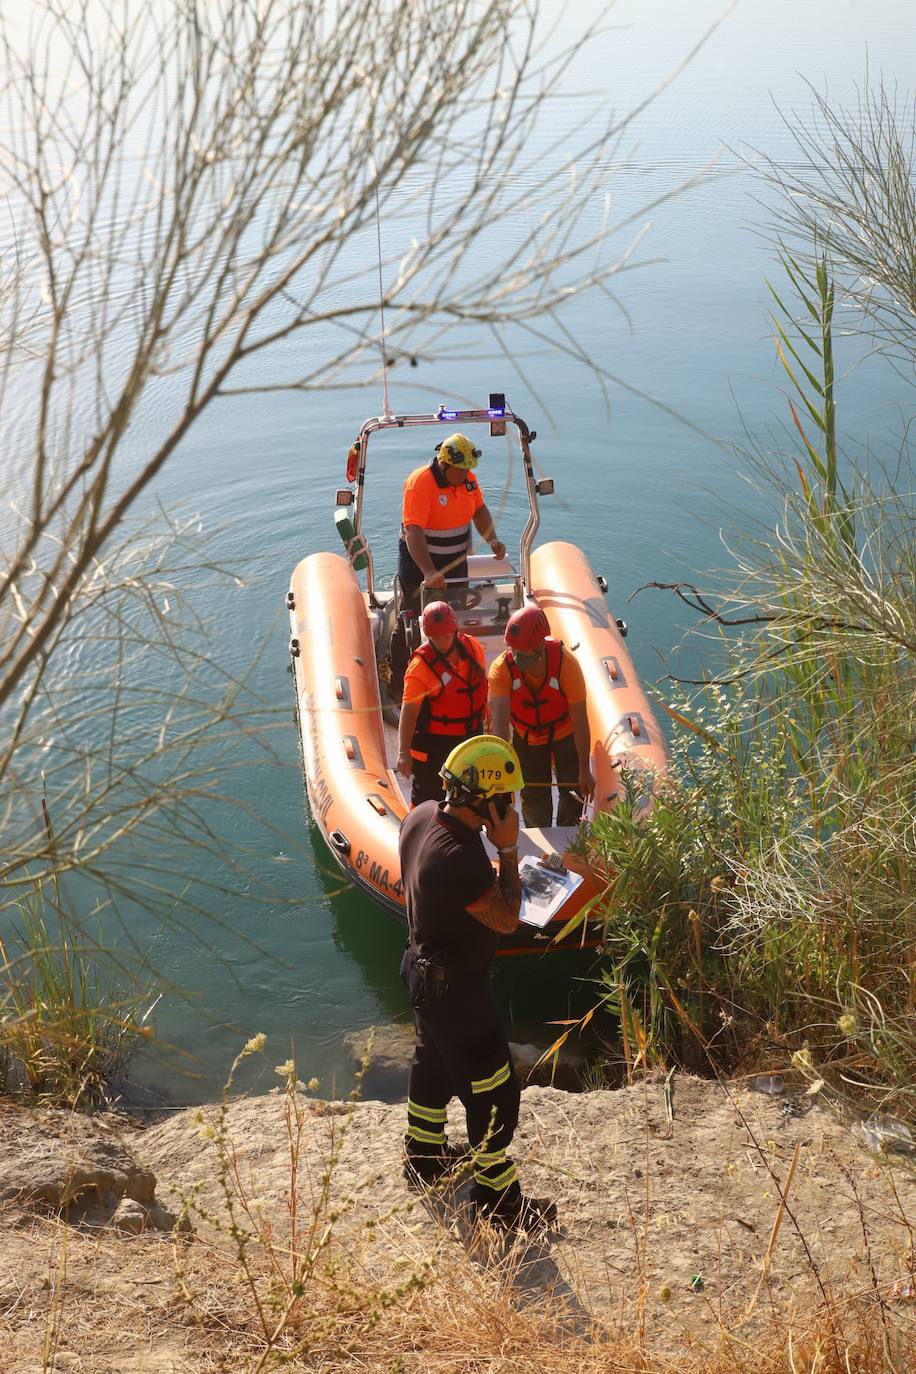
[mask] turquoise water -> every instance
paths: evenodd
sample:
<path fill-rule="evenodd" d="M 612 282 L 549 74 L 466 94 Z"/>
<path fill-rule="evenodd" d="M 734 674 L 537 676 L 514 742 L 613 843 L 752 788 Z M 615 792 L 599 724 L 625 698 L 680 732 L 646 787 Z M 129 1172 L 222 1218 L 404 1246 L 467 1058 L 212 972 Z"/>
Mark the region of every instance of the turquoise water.
<path fill-rule="evenodd" d="M 690 618 L 668 594 L 632 592 L 649 581 L 671 582 L 728 561 L 719 535 L 769 518 L 767 498 L 753 489 L 729 449 L 747 429 L 777 441 L 787 415 L 774 355 L 765 277 L 777 272 L 771 247 L 756 232 L 766 217 L 753 198 L 758 188 L 730 151 L 758 147 L 777 159 L 793 155 L 778 110 L 807 107 L 805 80 L 848 102 L 866 67 L 905 82 L 913 38 L 910 5 L 741 0 L 687 68 L 629 128 L 626 167 L 606 177 L 615 215 L 625 216 L 656 200 L 640 256 L 660 261 L 617 278 L 613 286 L 627 314 L 599 295 L 577 301 L 566 318 L 601 368 L 633 390 L 609 383 L 610 412 L 593 372 L 561 354 L 517 341 L 510 362 L 486 335 L 462 335 L 456 361 L 430 360 L 389 374 L 393 409 L 432 410 L 440 401 L 481 403 L 497 389 L 539 434 L 534 452 L 543 471 L 557 480 L 558 499 L 543 502 L 540 539 L 572 538 L 608 579 L 610 603 L 630 624 L 629 647 L 645 680 L 696 672 L 699 650 L 680 643 Z M 243 768 L 229 781 L 239 809 L 220 813 L 227 857 L 243 856 L 250 878 L 241 883 L 229 864 L 210 863 L 197 877 L 221 886 L 218 930 L 193 914 L 194 886 L 176 897 L 188 929 L 158 928 L 147 916 L 127 912 L 134 943 L 152 951 L 155 1030 L 170 1052 L 147 1050 L 134 1069 L 159 1094 L 184 1101 L 211 1097 L 241 1041 L 258 1030 L 268 1033 L 268 1063 L 280 1063 L 294 1047 L 302 1073 L 348 1089 L 351 1066 L 343 1035 L 407 1017 L 398 972 L 400 929 L 343 884 L 308 820 L 299 765 L 282 604 L 291 568 L 306 554 L 334 546 L 333 491 L 342 482 L 346 450 L 363 418 L 381 411 L 380 387 L 311 395 L 257 395 L 222 402 L 207 413 L 163 474 L 153 495 L 166 507 L 199 513 L 217 554 L 245 583 L 203 603 L 221 670 L 239 676 L 262 649 L 250 681 L 275 714 L 269 735 L 275 760 Z M 614 8 L 611 28 L 569 77 L 568 111 L 632 108 L 676 67 L 721 12 L 720 4 L 633 1 Z M 498 971 L 499 994 L 518 1039 L 547 1041 L 547 1022 L 589 1002 L 584 969 L 542 961 L 507 961 Z M 894 452 L 905 392 L 893 376 L 840 346 L 839 422 L 851 454 L 868 442 L 879 456 Z M 428 436 L 387 437 L 371 450 L 368 524 L 379 572 L 393 571 L 401 479 L 425 454 Z M 488 440 L 479 475 L 503 537 L 516 543 L 525 516 L 519 490 L 501 502 L 506 459 L 501 440 Z M 718 156 L 717 173 L 680 195 L 664 198 Z M 382 224 L 386 254 L 399 252 L 397 219 Z M 262 357 L 254 378 L 269 381 L 276 360 Z M 272 1085 L 267 1069 L 254 1072 L 253 1087 Z M 596 202 L 587 215 L 597 224 L 603 207 Z M 322 346 L 306 337 L 304 355 Z"/>

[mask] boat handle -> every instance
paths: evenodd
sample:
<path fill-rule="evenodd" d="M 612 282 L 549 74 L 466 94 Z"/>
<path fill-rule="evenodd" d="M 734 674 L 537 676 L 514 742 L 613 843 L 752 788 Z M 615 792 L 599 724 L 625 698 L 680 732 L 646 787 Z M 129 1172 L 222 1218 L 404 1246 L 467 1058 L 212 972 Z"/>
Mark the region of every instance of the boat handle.
<path fill-rule="evenodd" d="M 341 675 L 336 677 L 334 681 L 335 695 L 337 701 L 342 702 L 344 709 L 351 709 L 352 705 L 349 682 L 348 676 Z"/>
<path fill-rule="evenodd" d="M 349 855 L 351 848 L 351 843 L 344 833 L 338 829 L 330 831 L 328 836 L 329 844 L 340 854 L 345 857 Z"/>

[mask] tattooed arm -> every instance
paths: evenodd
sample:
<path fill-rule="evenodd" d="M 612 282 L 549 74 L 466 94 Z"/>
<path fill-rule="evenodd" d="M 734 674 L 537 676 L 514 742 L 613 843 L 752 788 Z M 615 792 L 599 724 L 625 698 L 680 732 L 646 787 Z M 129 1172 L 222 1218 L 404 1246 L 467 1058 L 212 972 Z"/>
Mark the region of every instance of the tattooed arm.
<path fill-rule="evenodd" d="M 466 909 L 472 917 L 492 930 L 502 934 L 513 933 L 518 925 L 521 902 L 521 886 L 518 870 L 518 855 L 517 849 L 500 855 L 498 878 L 491 888 Z"/>
<path fill-rule="evenodd" d="M 497 880 L 483 896 L 466 908 L 473 917 L 489 928 L 502 934 L 513 933 L 517 927 L 521 905 L 521 887 L 518 870 L 518 839 L 520 818 L 514 807 L 501 817 L 492 805 L 485 826 L 488 837 L 499 851 L 499 870 Z"/>

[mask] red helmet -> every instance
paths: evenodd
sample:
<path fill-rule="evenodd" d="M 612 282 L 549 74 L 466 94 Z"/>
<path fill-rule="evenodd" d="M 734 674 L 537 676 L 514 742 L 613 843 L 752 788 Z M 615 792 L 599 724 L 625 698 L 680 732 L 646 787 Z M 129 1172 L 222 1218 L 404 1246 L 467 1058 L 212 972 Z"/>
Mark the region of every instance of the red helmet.
<path fill-rule="evenodd" d="M 458 632 L 458 623 L 454 610 L 447 602 L 440 600 L 428 604 L 422 614 L 422 629 L 427 638 L 434 636 L 438 637 Z"/>
<path fill-rule="evenodd" d="M 550 633 L 549 623 L 543 611 L 537 606 L 527 606 L 515 612 L 508 620 L 505 632 L 505 640 L 510 649 L 528 653 L 538 650 L 542 647 L 546 638 Z"/>

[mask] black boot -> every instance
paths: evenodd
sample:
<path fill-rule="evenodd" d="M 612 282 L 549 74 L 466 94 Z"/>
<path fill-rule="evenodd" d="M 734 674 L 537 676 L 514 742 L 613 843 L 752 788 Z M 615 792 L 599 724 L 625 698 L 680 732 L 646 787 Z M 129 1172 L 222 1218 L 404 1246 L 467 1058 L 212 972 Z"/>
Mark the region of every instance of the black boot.
<path fill-rule="evenodd" d="M 548 1199 L 525 1196 L 515 1186 L 493 1199 L 479 1196 L 475 1197 L 474 1202 L 477 1220 L 486 1220 L 501 1230 L 531 1233 L 552 1228 L 557 1220 L 557 1209 L 555 1203 Z"/>
<path fill-rule="evenodd" d="M 466 1147 L 447 1145 L 440 1151 L 424 1154 L 405 1152 L 403 1171 L 405 1179 L 410 1187 L 420 1190 L 434 1185 L 470 1158 Z"/>
<path fill-rule="evenodd" d="M 388 654 L 389 672 L 387 687 L 389 697 L 396 704 L 400 705 L 403 689 L 404 674 L 411 654 L 420 642 L 419 623 L 416 612 L 404 609 L 400 614 L 391 635 Z"/>

